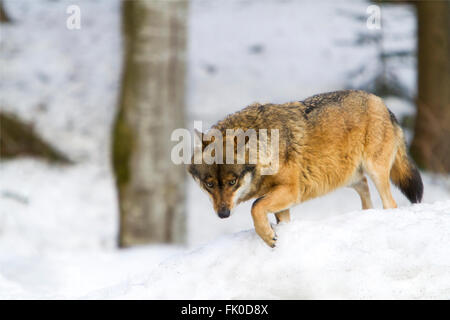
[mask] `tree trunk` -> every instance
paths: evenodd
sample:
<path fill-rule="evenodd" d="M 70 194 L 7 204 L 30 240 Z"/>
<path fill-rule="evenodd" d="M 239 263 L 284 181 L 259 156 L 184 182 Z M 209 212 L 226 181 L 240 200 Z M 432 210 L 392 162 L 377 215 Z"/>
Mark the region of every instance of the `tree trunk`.
<path fill-rule="evenodd" d="M 173 129 L 184 127 L 184 100 L 187 0 L 175 1 L 131 0 L 123 2 L 123 29 L 125 44 L 125 57 L 120 104 L 113 135 L 113 161 L 119 195 L 120 217 L 119 246 L 123 247 L 147 243 L 179 243 L 184 241 L 185 231 L 184 196 L 184 186 L 185 174 L 183 166 L 177 166 L 172 163 L 170 156 L 172 144 L 170 139 Z"/>
<path fill-rule="evenodd" d="M 446 1 L 421 1 L 417 3 L 418 15 L 418 96 L 417 100 L 418 110 L 416 118 L 414 137 L 411 148 L 411 153 L 420 167 L 436 172 L 450 172 L 450 42 L 450 3 Z"/>
<path fill-rule="evenodd" d="M 11 22 L 11 20 L 8 15 L 5 9 L 4 8 L 3 0 L 0 0 L 0 23 L 6 23 Z"/>

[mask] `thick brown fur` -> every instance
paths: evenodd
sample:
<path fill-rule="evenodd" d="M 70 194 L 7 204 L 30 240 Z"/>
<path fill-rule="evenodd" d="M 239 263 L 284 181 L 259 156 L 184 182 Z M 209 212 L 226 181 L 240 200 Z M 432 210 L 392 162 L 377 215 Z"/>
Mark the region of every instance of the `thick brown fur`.
<path fill-rule="evenodd" d="M 220 217 L 227 217 L 232 209 L 240 202 L 256 198 L 252 208 L 252 215 L 256 231 L 269 246 L 275 246 L 276 236 L 270 225 L 267 217 L 267 213 L 275 213 L 278 222 L 289 221 L 289 208 L 304 201 L 323 195 L 340 187 L 348 186 L 354 188 L 360 196 L 363 209 L 367 209 L 372 207 L 365 173 L 372 179 L 381 197 L 384 208 L 395 208 L 397 205 L 391 194 L 389 179 L 402 190 L 411 202 L 421 202 L 423 187 L 420 174 L 408 157 L 402 131 L 394 116 L 387 108 L 379 97 L 363 91 L 345 90 L 315 95 L 303 101 L 292 102 L 280 105 L 272 104 L 257 104 L 251 105 L 227 117 L 212 127 L 225 134 L 227 129 L 279 129 L 279 171 L 272 175 L 261 175 L 261 163 L 253 164 L 191 164 L 188 170 L 201 187 L 210 195 L 214 208 Z"/>

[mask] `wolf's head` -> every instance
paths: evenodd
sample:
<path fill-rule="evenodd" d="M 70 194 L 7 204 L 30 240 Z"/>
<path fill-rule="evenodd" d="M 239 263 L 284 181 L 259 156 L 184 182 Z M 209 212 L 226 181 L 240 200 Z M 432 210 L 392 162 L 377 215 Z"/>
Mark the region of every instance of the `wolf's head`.
<path fill-rule="evenodd" d="M 218 164 L 216 163 L 208 164 L 202 159 L 201 163 L 195 165 L 193 156 L 191 163 L 188 167 L 188 171 L 199 185 L 201 189 L 207 193 L 213 205 L 215 211 L 220 218 L 226 218 L 230 216 L 232 210 L 252 192 L 252 185 L 256 166 L 252 164 Z M 202 142 L 202 151 L 207 147 L 209 143 Z"/>
<path fill-rule="evenodd" d="M 252 187 L 252 183 L 255 166 L 235 164 L 234 165 L 224 164 L 189 164 L 188 171 L 199 185 L 209 196 L 212 202 L 215 211 L 220 218 L 225 218 L 229 217 L 231 212 L 251 191 Z"/>

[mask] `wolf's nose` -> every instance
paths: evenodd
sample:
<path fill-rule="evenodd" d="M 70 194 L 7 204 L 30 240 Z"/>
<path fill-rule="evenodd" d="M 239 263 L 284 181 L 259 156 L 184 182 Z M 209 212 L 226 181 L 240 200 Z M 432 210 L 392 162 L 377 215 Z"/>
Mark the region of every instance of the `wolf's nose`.
<path fill-rule="evenodd" d="M 226 218 L 230 216 L 230 210 L 227 208 L 221 208 L 218 212 L 218 216 L 223 219 L 224 218 Z"/>

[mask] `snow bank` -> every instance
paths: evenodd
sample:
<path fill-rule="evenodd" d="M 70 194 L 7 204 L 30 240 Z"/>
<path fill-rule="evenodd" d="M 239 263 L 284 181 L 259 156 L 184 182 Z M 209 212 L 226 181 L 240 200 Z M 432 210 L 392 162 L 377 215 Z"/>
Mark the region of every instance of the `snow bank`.
<path fill-rule="evenodd" d="M 225 299 L 424 299 L 450 299 L 450 200 L 429 204 L 423 204 L 389 210 L 356 211 L 320 220 L 299 220 L 274 227 L 279 237 L 276 249 L 268 248 L 252 230 L 229 235 L 188 253 L 178 255 L 160 264 L 146 279 L 135 285 L 127 283 L 93 293 L 88 298 L 126 298 Z"/>
<path fill-rule="evenodd" d="M 176 253 L 181 252 L 181 248 L 173 246 L 160 246 L 145 246 L 126 250 L 94 251 L 87 251 L 83 250 L 62 252 L 55 254 L 46 254 L 42 255 L 34 254 L 25 255 L 11 252 L 6 255 L 0 253 L 0 299 L 76 299 L 100 288 L 107 288 L 118 282 L 123 283 L 128 287 L 136 284 L 152 270 L 158 266 L 159 262 Z"/>

